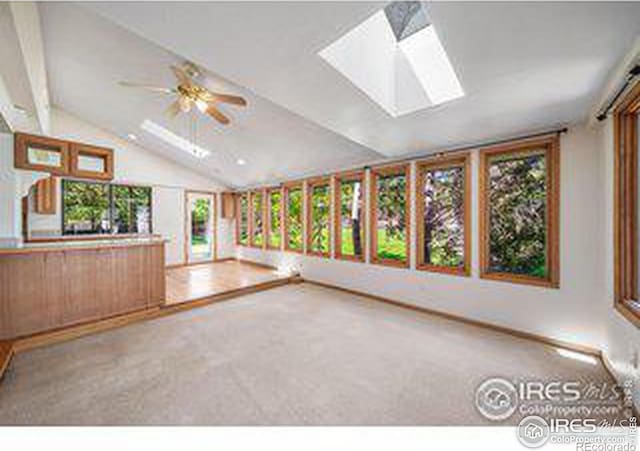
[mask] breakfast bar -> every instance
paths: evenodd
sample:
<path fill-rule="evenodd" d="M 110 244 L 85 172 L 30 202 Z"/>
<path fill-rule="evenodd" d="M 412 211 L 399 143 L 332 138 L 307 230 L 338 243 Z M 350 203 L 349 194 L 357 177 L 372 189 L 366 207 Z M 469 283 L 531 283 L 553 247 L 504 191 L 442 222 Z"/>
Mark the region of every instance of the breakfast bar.
<path fill-rule="evenodd" d="M 112 317 L 123 314 L 159 307 L 165 300 L 164 239 L 153 236 L 119 239 L 104 239 L 91 241 L 73 240 L 24 244 L 20 247 L 0 249 L 0 340 L 7 340 Z"/>

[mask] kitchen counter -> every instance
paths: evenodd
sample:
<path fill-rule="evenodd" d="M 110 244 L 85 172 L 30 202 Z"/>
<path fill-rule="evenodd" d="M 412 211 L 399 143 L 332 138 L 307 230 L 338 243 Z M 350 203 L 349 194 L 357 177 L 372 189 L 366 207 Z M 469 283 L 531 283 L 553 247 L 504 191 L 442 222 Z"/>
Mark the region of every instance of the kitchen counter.
<path fill-rule="evenodd" d="M 21 247 L 0 249 L 0 340 L 17 338 L 81 323 L 85 323 L 136 311 L 155 308 L 164 303 L 165 298 L 164 239 L 158 236 L 147 236 L 111 239 L 87 240 L 62 239 L 58 241 L 42 241 L 25 243 Z"/>

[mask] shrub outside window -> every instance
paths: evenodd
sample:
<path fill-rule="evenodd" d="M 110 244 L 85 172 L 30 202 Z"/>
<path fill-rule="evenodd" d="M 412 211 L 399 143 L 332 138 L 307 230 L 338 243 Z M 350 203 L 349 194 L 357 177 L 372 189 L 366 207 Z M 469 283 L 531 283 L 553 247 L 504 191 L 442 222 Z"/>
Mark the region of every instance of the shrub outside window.
<path fill-rule="evenodd" d="M 296 184 L 286 185 L 284 190 L 285 196 L 285 225 L 284 229 L 285 249 L 291 251 L 302 252 L 303 248 L 303 192 L 301 183 L 294 183 Z"/>
<path fill-rule="evenodd" d="M 364 176 L 362 172 L 344 174 L 336 177 L 335 213 L 336 217 L 335 224 L 335 249 L 336 257 L 346 259 L 362 261 L 364 257 L 365 236 L 364 231 Z"/>
<path fill-rule="evenodd" d="M 322 179 L 308 182 L 307 187 L 307 249 L 308 253 L 323 256 L 328 256 L 330 252 L 330 204 L 331 200 L 329 179 Z"/>

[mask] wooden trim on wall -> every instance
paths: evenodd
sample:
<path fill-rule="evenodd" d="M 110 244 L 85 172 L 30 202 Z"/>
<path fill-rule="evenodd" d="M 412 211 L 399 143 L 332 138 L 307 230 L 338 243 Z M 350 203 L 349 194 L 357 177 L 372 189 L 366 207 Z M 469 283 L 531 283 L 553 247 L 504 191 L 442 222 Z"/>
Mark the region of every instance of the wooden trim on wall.
<path fill-rule="evenodd" d="M 366 237 L 366 230 L 367 218 L 365 197 L 365 175 L 364 171 L 349 171 L 351 172 L 342 173 L 335 175 L 334 192 L 334 216 L 333 220 L 334 228 L 334 254 L 337 259 L 359 262 L 364 262 L 365 257 Z M 342 222 L 341 199 L 341 182 L 359 181 L 361 188 L 362 205 L 360 222 L 362 235 L 361 239 L 362 253 L 360 256 L 354 255 L 346 255 L 342 254 L 341 240 L 342 236 Z"/>
<path fill-rule="evenodd" d="M 551 288 L 559 288 L 560 283 L 559 264 L 560 169 L 559 138 L 556 134 L 551 136 L 518 141 L 480 150 L 479 185 L 479 220 L 480 278 Z M 547 269 L 548 275 L 545 279 L 503 272 L 489 271 L 489 217 L 488 184 L 489 159 L 494 156 L 504 154 L 516 154 L 544 148 L 545 153 L 547 172 L 546 182 L 547 202 L 546 235 Z"/>
<path fill-rule="evenodd" d="M 416 234 L 417 256 L 416 269 L 425 271 L 467 276 L 471 276 L 471 238 L 472 234 L 471 213 L 471 160 L 469 151 L 462 154 L 431 158 L 426 160 L 418 161 L 416 165 L 417 172 L 416 177 Z M 425 182 L 426 171 L 437 169 L 463 168 L 463 241 L 463 249 L 464 257 L 462 267 L 450 267 L 425 263 L 424 247 L 425 233 L 423 221 L 425 210 L 423 189 Z"/>
<path fill-rule="evenodd" d="M 370 240 L 370 260 L 372 264 L 382 265 L 403 268 L 408 268 L 410 264 L 411 220 L 411 175 L 410 164 L 404 164 L 387 166 L 372 168 L 370 172 L 369 198 L 370 200 L 369 222 Z M 389 175 L 404 175 L 406 179 L 405 198 L 405 223 L 406 244 L 405 242 L 406 261 L 399 261 L 388 259 L 380 259 L 377 255 L 377 177 Z"/>
<path fill-rule="evenodd" d="M 289 240 L 289 194 L 291 190 L 299 189 L 301 193 L 302 208 L 300 221 L 304 232 L 304 193 L 305 195 L 303 182 L 299 181 L 288 183 L 283 185 L 284 219 L 283 235 L 284 245 L 284 250 L 290 252 L 299 253 L 303 253 L 304 245 L 304 233 L 302 234 L 301 249 L 294 249 L 290 247 Z"/>
<path fill-rule="evenodd" d="M 621 101 L 614 111 L 613 117 L 614 161 L 614 308 L 625 318 L 637 327 L 640 327 L 640 308 L 636 307 L 639 298 L 638 287 L 638 178 L 638 111 L 640 104 L 640 83 L 637 83 Z"/>
<path fill-rule="evenodd" d="M 305 195 L 306 209 L 305 222 L 306 232 L 306 254 L 314 256 L 329 258 L 331 253 L 331 226 L 332 222 L 331 211 L 330 212 L 332 195 L 331 178 L 325 177 L 321 178 L 316 178 L 307 181 L 307 187 Z M 312 250 L 312 226 L 313 204 L 312 199 L 313 189 L 316 187 L 326 185 L 329 191 L 329 209 L 328 228 L 329 248 L 327 252 L 315 251 Z"/>

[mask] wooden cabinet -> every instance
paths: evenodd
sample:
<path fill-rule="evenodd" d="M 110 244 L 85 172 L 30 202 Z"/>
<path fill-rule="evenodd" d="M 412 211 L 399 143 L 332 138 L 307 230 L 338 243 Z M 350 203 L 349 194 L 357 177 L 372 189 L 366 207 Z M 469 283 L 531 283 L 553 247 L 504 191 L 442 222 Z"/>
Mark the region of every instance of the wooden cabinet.
<path fill-rule="evenodd" d="M 231 219 L 235 218 L 235 193 L 229 192 L 224 192 L 221 196 L 221 217 L 225 219 Z"/>
<path fill-rule="evenodd" d="M 0 340 L 9 339 L 111 317 L 117 315 L 157 307 L 165 301 L 164 242 L 136 245 L 89 246 L 80 248 L 29 248 L 0 250 Z"/>
<path fill-rule="evenodd" d="M 14 141 L 14 164 L 16 168 L 21 169 L 48 172 L 55 175 L 68 175 L 70 171 L 70 151 L 68 142 L 51 138 L 20 133 L 16 133 Z"/>
<path fill-rule="evenodd" d="M 34 207 L 34 211 L 39 214 L 45 214 L 49 215 L 56 214 L 57 206 L 57 178 L 52 176 L 46 179 L 39 180 L 35 185 Z"/>
<path fill-rule="evenodd" d="M 87 179 L 112 180 L 114 176 L 114 155 L 112 149 L 47 137 L 20 133 L 16 133 L 14 143 L 14 164 L 15 168 L 45 172 L 60 176 L 70 176 Z"/>

